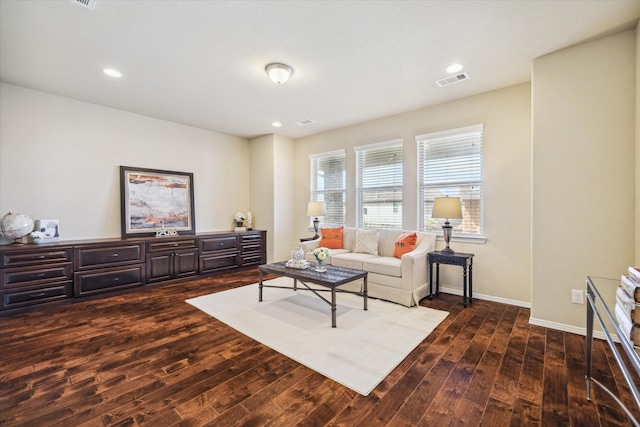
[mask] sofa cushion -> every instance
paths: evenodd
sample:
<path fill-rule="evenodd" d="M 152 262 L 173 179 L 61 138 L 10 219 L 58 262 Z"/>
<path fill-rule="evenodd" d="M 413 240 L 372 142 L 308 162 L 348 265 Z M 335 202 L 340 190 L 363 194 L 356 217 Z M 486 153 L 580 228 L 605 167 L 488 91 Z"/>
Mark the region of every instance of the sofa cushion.
<path fill-rule="evenodd" d="M 344 253 L 342 254 L 336 254 L 331 256 L 331 265 L 335 266 L 355 269 L 359 270 L 363 270 L 363 261 L 368 259 L 377 258 L 375 255 L 360 253 Z"/>
<path fill-rule="evenodd" d="M 339 249 L 343 248 L 343 227 L 339 227 L 335 228 L 321 228 L 321 238 L 319 246 L 328 248 L 329 249 Z"/>
<path fill-rule="evenodd" d="M 376 273 L 388 276 L 400 277 L 402 276 L 401 261 L 400 259 L 393 257 L 377 257 L 375 258 L 367 259 L 362 261 L 363 270 L 367 271 L 371 273 Z"/>
<path fill-rule="evenodd" d="M 394 252 L 394 257 L 401 258 L 403 254 L 413 251 L 415 249 L 417 240 L 417 235 L 415 232 L 410 234 L 406 233 L 401 234 L 396 242 Z"/>
<path fill-rule="evenodd" d="M 378 255 L 392 257 L 394 252 L 396 242 L 399 236 L 403 233 L 402 230 L 392 229 L 379 229 L 379 236 Z"/>
<path fill-rule="evenodd" d="M 359 253 L 363 253 L 375 255 L 378 255 L 378 230 L 372 230 L 356 229 L 356 241 L 354 249 L 354 252 Z"/>

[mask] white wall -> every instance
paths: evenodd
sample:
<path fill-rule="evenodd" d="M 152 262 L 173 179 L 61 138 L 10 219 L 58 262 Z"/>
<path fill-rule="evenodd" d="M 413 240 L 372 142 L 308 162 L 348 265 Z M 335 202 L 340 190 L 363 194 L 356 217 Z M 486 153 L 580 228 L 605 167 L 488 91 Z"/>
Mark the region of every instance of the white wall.
<path fill-rule="evenodd" d="M 254 229 L 267 230 L 267 261 L 272 263 L 274 248 L 274 220 L 275 216 L 274 199 L 274 186 L 275 186 L 273 169 L 274 149 L 274 135 L 266 135 L 250 141 L 250 163 L 252 164 L 250 186 L 251 190 L 250 203 L 254 219 Z"/>
<path fill-rule="evenodd" d="M 289 258 L 292 246 L 291 242 L 294 238 L 293 219 L 293 196 L 295 183 L 293 177 L 293 154 L 294 140 L 283 136 L 270 134 L 256 138 L 250 141 L 251 151 L 252 176 L 251 181 L 251 202 L 256 220 L 256 227 L 267 231 L 268 248 L 267 252 L 268 262 L 282 261 Z"/>
<path fill-rule="evenodd" d="M 618 278 L 634 260 L 634 239 L 636 179 L 635 102 L 635 31 L 627 31 L 550 54 L 535 60 L 533 66 L 532 92 L 533 108 L 533 138 L 532 299 L 532 322 L 548 326 L 555 323 L 583 328 L 585 324 L 585 306 L 571 304 L 571 289 L 583 289 L 586 275 Z"/>
<path fill-rule="evenodd" d="M 636 216 L 635 221 L 635 265 L 640 267 L 640 21 L 638 21 L 638 25 L 636 27 L 636 35 L 635 43 L 636 47 L 635 54 L 636 93 L 635 91 L 636 101 L 635 105 L 636 109 L 636 114 L 635 118 L 636 128 L 635 134 L 636 142 L 635 170 L 636 168 L 635 183 L 636 181 L 635 198 L 636 202 L 635 207 Z"/>
<path fill-rule="evenodd" d="M 346 148 L 347 174 L 347 226 L 355 226 L 355 161 L 354 146 L 401 138 L 404 142 L 403 153 L 404 167 L 403 218 L 404 230 L 417 229 L 417 149 L 414 139 L 417 135 L 476 124 L 484 124 L 484 175 L 485 183 L 484 204 L 486 244 L 451 242 L 455 251 L 475 253 L 474 270 L 474 293 L 527 306 L 530 301 L 531 169 L 531 101 L 529 84 L 523 84 L 432 107 L 421 109 L 295 140 L 295 175 L 296 185 L 295 204 L 297 237 L 310 236 L 308 229 L 309 220 L 306 216 L 306 206 L 310 196 L 310 162 L 308 155 Z M 445 265 L 441 285 L 461 292 L 461 269 Z"/>
<path fill-rule="evenodd" d="M 119 165 L 194 173 L 196 231 L 232 230 L 234 212 L 249 210 L 249 142 L 244 139 L 143 116 L 7 84 L 0 82 L 0 215 L 9 211 L 25 213 L 33 218 L 56 218 L 60 220 L 61 239 L 120 237 L 120 196 Z"/>

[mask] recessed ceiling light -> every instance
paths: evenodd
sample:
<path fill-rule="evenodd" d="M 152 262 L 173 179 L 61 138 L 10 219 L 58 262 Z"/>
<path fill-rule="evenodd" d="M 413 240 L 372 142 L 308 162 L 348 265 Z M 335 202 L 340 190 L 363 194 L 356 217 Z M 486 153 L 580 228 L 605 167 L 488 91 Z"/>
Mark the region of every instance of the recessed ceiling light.
<path fill-rule="evenodd" d="M 454 63 L 447 67 L 446 70 L 449 73 L 455 73 L 460 71 L 464 68 L 462 64 Z"/>
<path fill-rule="evenodd" d="M 275 122 L 272 122 L 272 126 L 275 127 L 281 127 L 282 125 L 282 123 L 277 121 L 273 121 Z"/>
<path fill-rule="evenodd" d="M 121 78 L 122 77 L 122 73 L 115 69 L 109 68 L 105 69 L 103 69 L 103 73 L 111 77 L 117 78 Z"/>

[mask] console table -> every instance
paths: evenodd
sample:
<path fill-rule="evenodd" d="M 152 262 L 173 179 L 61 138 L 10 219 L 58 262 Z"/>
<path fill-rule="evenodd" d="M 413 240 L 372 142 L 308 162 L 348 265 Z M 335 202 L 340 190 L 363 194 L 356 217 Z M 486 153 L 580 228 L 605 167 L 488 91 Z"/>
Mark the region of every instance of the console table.
<path fill-rule="evenodd" d="M 468 298 L 469 304 L 472 304 L 472 270 L 474 254 L 468 253 L 461 253 L 457 252 L 453 254 L 448 254 L 437 251 L 427 253 L 429 268 L 429 283 L 430 293 L 429 298 L 432 299 L 434 294 L 433 291 L 433 264 L 436 263 L 436 290 L 435 295 L 439 295 L 439 276 L 440 264 L 456 265 L 463 268 L 463 306 L 467 307 L 467 288 L 468 290 Z M 467 270 L 468 272 L 468 281 L 467 278 Z"/>
<path fill-rule="evenodd" d="M 591 401 L 591 383 L 596 384 L 614 399 L 626 413 L 635 427 L 640 427 L 640 424 L 630 411 L 618 397 L 604 385 L 592 377 L 592 359 L 594 318 L 597 319 L 604 333 L 605 338 L 628 385 L 639 410 L 640 408 L 640 395 L 633 376 L 623 358 L 623 354 L 635 372 L 635 376 L 640 376 L 640 357 L 634 349 L 631 337 L 625 336 L 618 323 L 614 313 L 616 291 L 620 280 L 591 277 L 587 277 L 586 283 L 587 311 L 586 362 L 586 388 L 587 400 Z M 621 345 L 623 352 L 621 354 L 613 339 L 611 333 L 615 333 Z"/>

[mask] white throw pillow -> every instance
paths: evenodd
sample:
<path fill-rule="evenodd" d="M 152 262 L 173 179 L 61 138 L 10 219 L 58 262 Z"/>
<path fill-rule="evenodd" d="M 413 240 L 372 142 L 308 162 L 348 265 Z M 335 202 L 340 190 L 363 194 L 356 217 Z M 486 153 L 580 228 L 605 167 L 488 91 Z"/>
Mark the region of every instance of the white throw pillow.
<path fill-rule="evenodd" d="M 356 241 L 354 251 L 356 253 L 365 253 L 374 255 L 378 255 L 378 230 L 368 230 L 356 229 Z"/>

